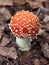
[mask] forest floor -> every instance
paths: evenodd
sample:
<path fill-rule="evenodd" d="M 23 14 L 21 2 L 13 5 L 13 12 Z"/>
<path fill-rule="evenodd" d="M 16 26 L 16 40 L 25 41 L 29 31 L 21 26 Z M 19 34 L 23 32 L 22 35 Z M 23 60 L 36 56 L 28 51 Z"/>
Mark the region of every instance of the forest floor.
<path fill-rule="evenodd" d="M 0 0 L 0 65 L 49 65 L 49 0 Z M 9 25 L 8 25 L 10 22 L 11 18 L 17 11 L 21 11 L 22 10 L 27 10 L 31 12 L 33 12 L 39 17 L 40 21 L 40 28 L 42 29 L 39 34 L 38 34 L 36 38 L 35 37 L 31 43 L 31 50 L 26 52 L 27 51 L 23 52 L 19 50 L 18 49 L 18 48 L 15 42 L 17 42 L 14 40 L 16 40 L 14 35 L 12 33 L 9 28 Z"/>

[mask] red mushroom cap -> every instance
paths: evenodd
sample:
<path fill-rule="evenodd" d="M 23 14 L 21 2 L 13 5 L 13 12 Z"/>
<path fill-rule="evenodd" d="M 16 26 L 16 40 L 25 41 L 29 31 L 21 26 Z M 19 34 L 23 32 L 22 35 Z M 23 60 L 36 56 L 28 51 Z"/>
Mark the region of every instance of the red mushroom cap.
<path fill-rule="evenodd" d="M 36 36 L 37 32 L 38 34 L 39 26 L 39 20 L 37 16 L 31 12 L 22 10 L 22 11 L 17 12 L 12 18 L 10 24 L 10 28 L 13 34 L 18 37 L 23 37 L 23 38 L 27 36 L 29 36 L 31 38 L 35 36 Z"/>

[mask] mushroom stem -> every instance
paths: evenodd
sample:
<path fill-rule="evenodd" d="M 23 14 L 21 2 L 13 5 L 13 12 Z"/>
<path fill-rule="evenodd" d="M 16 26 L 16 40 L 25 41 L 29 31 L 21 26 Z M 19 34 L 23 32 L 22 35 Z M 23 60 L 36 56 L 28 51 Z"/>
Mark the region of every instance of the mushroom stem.
<path fill-rule="evenodd" d="M 29 37 L 24 38 L 20 38 L 16 37 L 16 44 L 18 45 L 19 49 L 19 50 L 24 51 L 29 51 L 31 46 L 31 42 L 29 38 Z"/>

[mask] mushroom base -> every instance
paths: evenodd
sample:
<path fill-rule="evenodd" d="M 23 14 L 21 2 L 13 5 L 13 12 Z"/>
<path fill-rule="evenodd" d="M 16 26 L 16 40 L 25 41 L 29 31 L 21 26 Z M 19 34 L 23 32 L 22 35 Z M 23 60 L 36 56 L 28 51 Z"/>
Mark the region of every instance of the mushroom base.
<path fill-rule="evenodd" d="M 19 48 L 19 50 L 24 51 L 29 51 L 31 46 L 31 42 L 29 38 L 28 37 L 24 38 L 20 38 L 16 37 L 16 43 Z"/>

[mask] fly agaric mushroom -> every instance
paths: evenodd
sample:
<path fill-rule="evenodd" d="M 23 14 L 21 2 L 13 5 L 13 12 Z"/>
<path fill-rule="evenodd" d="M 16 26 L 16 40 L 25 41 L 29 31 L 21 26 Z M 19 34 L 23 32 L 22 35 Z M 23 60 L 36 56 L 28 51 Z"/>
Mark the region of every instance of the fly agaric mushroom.
<path fill-rule="evenodd" d="M 16 39 L 16 44 L 18 45 L 19 49 L 19 50 L 23 51 L 27 51 L 30 50 L 31 42 L 32 41 L 30 39 L 34 38 L 34 35 L 35 37 L 39 30 L 39 20 L 37 16 L 31 12 L 22 10 L 23 11 L 16 12 L 16 13 L 11 19 L 10 26 L 9 26 L 13 34 L 15 35 Z"/>

